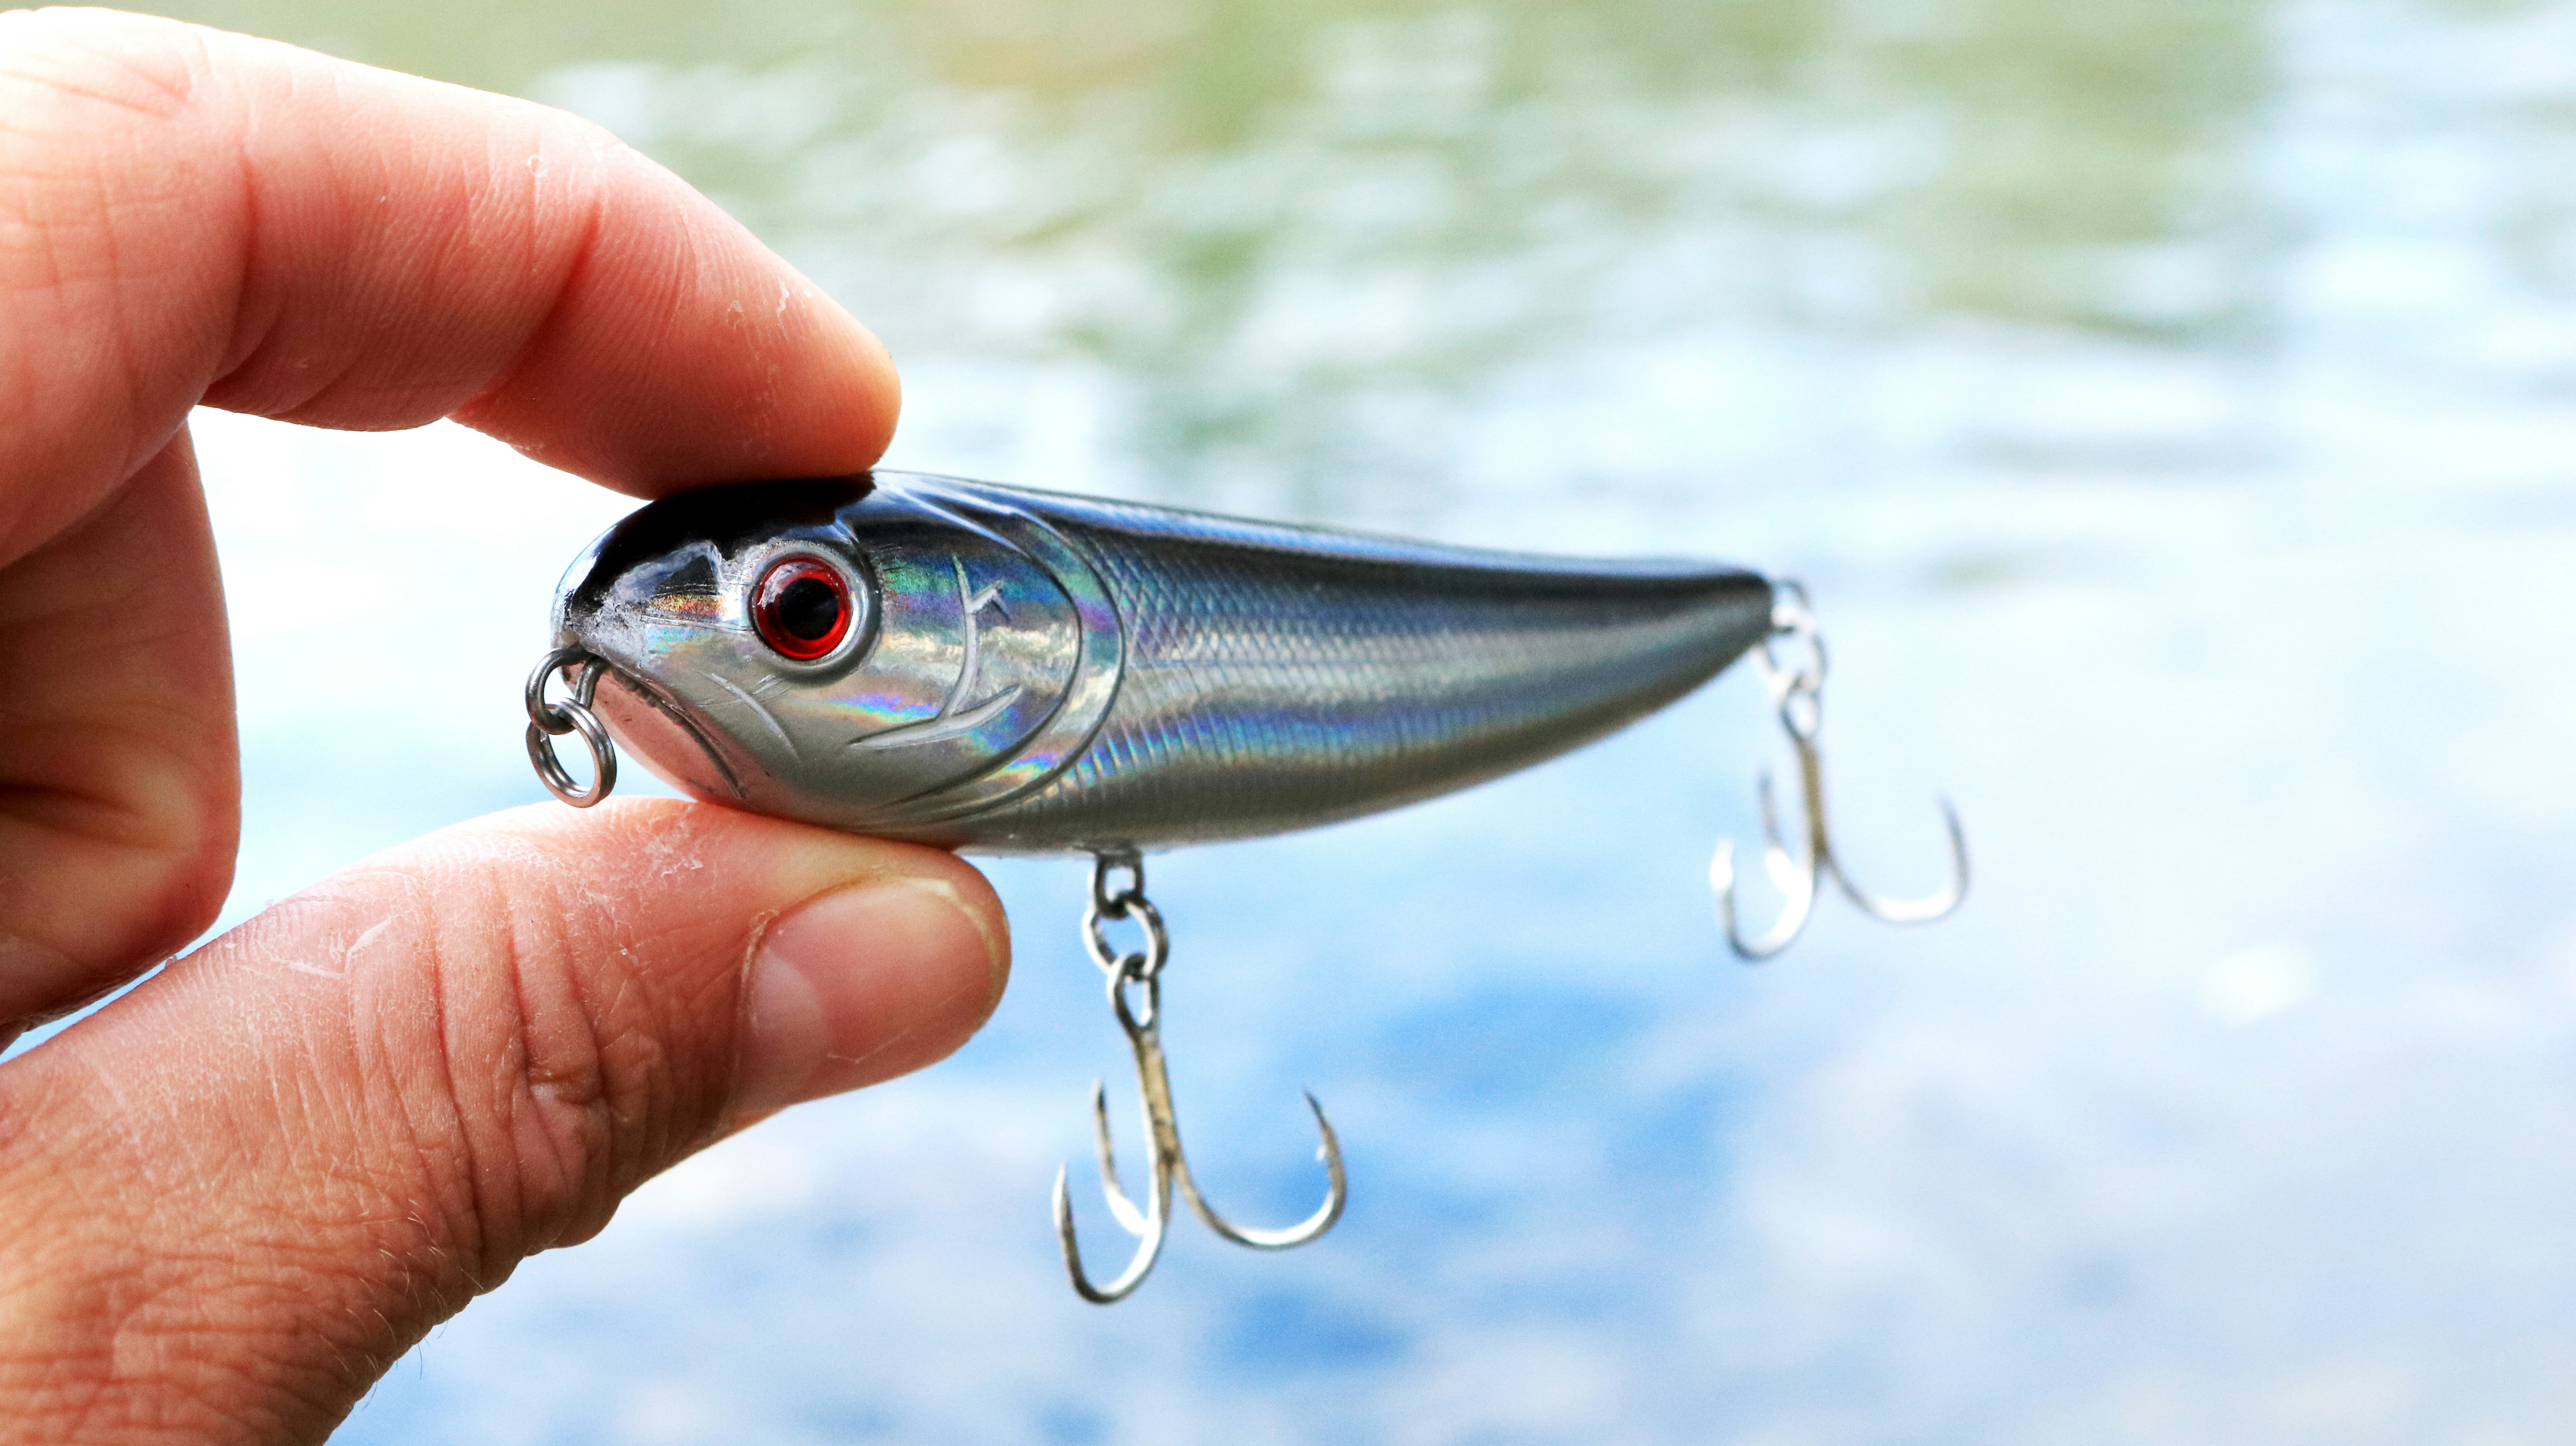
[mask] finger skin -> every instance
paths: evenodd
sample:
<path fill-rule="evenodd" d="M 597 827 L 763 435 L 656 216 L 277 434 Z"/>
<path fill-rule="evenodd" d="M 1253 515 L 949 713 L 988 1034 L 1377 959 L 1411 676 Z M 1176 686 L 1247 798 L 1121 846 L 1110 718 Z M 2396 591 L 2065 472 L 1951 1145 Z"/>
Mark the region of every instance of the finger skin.
<path fill-rule="evenodd" d="M 882 452 L 899 402 L 891 364 L 866 331 L 701 196 L 592 125 L 547 109 L 174 22 L 93 10 L 0 12 L 0 444 L 0 854 L 0 1030 L 71 1007 L 149 967 L 210 923 L 230 873 L 239 789 L 213 554 L 182 429 L 197 402 L 330 427 L 396 429 L 453 414 L 556 466 L 646 497 L 714 480 L 859 471 Z"/>
<path fill-rule="evenodd" d="M 0 576 L 0 861 L 0 1022 L 64 1012 L 121 983 L 138 964 L 182 946 L 212 920 L 229 887 L 238 833 L 238 758 L 225 612 L 211 534 L 187 438 L 183 433 L 102 505 Z"/>
<path fill-rule="evenodd" d="M 0 334 L 1 563 L 81 513 L 167 443 L 196 402 L 316 425 L 373 430 L 414 426 L 454 413 L 554 465 L 649 496 L 705 481 L 860 471 L 882 453 L 897 409 L 894 373 L 874 338 L 704 198 L 597 127 L 552 109 L 342 62 L 279 44 L 111 11 L 0 13 L 0 281 L 17 325 Z"/>
<path fill-rule="evenodd" d="M 0 1440 L 120 1442 L 319 1441 L 402 1350 L 537 1250 L 582 1241 L 603 1226 L 621 1195 L 724 1130 L 743 1030 L 746 967 L 767 924 L 811 897 L 854 881 L 906 878 L 947 893 L 972 914 L 965 946 L 910 972 L 880 965 L 854 940 L 854 968 L 898 1045 L 870 1059 L 877 1078 L 916 1068 L 955 1049 L 991 1011 L 1008 968 L 1001 906 L 977 873 L 949 855 L 662 799 L 574 812 L 549 805 L 457 828 L 373 861 L 261 915 L 0 1072 L 8 1122 L 0 1162 Z"/>

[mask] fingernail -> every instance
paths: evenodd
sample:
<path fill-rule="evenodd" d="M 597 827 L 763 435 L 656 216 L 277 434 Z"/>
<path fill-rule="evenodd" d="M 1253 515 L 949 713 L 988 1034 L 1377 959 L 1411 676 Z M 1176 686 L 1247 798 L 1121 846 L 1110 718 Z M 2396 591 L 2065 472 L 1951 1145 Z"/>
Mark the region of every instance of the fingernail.
<path fill-rule="evenodd" d="M 891 1078 L 944 1057 L 972 1034 L 996 1004 L 1001 982 L 1001 952 L 953 891 L 937 882 L 902 879 L 855 885 L 817 897 L 771 923 L 762 937 L 748 974 L 745 1034 L 737 1067 L 731 1114 L 738 1122 L 793 1104 Z"/>

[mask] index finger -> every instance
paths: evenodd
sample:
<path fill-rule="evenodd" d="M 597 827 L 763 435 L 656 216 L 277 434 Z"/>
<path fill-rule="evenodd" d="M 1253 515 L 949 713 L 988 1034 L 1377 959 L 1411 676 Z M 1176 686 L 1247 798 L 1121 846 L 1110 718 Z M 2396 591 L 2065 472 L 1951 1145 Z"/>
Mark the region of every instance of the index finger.
<path fill-rule="evenodd" d="M 891 364 L 872 335 L 709 201 L 599 128 L 562 113 L 204 28 L 109 11 L 0 13 L 0 305 L 15 323 L 0 330 L 0 563 L 19 555 L 88 510 L 171 441 L 194 403 L 331 427 L 391 430 L 453 415 L 543 461 L 642 496 L 747 476 L 844 474 L 871 465 L 890 437 L 899 397 Z"/>

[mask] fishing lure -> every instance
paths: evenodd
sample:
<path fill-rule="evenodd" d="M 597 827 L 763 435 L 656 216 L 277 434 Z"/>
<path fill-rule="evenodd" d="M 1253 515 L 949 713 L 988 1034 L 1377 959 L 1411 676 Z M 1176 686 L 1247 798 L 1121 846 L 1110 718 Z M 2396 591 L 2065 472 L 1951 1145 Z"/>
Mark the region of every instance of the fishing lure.
<path fill-rule="evenodd" d="M 554 612 L 555 645 L 526 685 L 531 762 L 559 799 L 585 807 L 611 792 L 621 748 L 692 797 L 854 832 L 989 852 L 1091 854 L 1095 864 L 1084 935 L 1135 1057 L 1152 1161 L 1142 1207 L 1119 1186 L 1101 1085 L 1092 1093 L 1097 1151 L 1107 1205 L 1139 1245 L 1125 1270 L 1103 1285 L 1084 1272 L 1062 1170 L 1053 1207 L 1071 1283 L 1086 1299 L 1107 1304 L 1135 1290 L 1159 1256 L 1176 1189 L 1207 1225 L 1236 1244 L 1278 1250 L 1316 1239 L 1340 1217 L 1347 1189 L 1336 1137 L 1311 1094 L 1329 1184 L 1324 1205 L 1298 1226 L 1259 1231 L 1230 1224 L 1201 1197 L 1181 1147 L 1158 1028 L 1168 933 L 1144 891 L 1144 850 L 1304 829 L 1426 799 L 1543 761 L 1656 711 L 1750 653 L 1757 659 L 1800 764 L 1806 831 L 1803 859 L 1782 838 L 1767 777 L 1760 793 L 1767 869 L 1789 900 L 1779 924 L 1755 941 L 1738 930 L 1730 843 L 1710 869 L 1728 942 L 1749 961 L 1775 955 L 1802 929 L 1823 876 L 1874 916 L 1909 923 L 1946 915 L 1966 888 L 1965 840 L 1945 801 L 1955 880 L 1930 900 L 1882 902 L 1855 886 L 1832 855 L 1816 747 L 1825 657 L 1801 588 L 1737 568 L 1697 563 L 1578 561 L 1419 544 L 883 470 L 855 478 L 714 486 L 646 505 L 606 533 L 567 573 Z M 578 734 L 595 768 L 586 788 L 559 761 L 554 739 Z M 1134 920 L 1145 947 L 1119 951 L 1106 926 Z"/>

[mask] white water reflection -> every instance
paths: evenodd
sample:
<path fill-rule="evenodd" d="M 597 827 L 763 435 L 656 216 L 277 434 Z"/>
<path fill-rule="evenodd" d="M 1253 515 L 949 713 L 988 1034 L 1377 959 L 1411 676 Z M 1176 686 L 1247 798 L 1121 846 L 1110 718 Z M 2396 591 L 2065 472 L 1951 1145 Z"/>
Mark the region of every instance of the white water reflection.
<path fill-rule="evenodd" d="M 2576 767 L 2576 305 L 2576 7 L 2363 3 L 1663 7 L 1640 0 L 1592 19 L 1546 9 L 1134 5 L 1060 21 L 1013 5 L 646 15 L 626 38 L 573 16 L 411 36 L 389 19 L 345 48 L 586 107 L 714 188 L 888 334 L 908 368 L 900 465 L 1571 551 L 1715 553 L 1808 579 L 1836 648 L 1828 734 L 1840 833 L 1859 877 L 1896 894 L 1938 882 L 1937 788 L 1961 802 L 1979 885 L 1954 922 L 1897 932 L 1827 907 L 1798 951 L 1760 972 L 1724 960 L 1701 878 L 1716 836 L 1753 837 L 1751 772 L 1773 747 L 1748 678 L 1551 768 L 1388 819 L 1156 862 L 1177 934 L 1168 1035 L 1197 1163 L 1242 1219 L 1295 1218 L 1318 1188 L 1296 1090 L 1318 1091 L 1350 1150 L 1353 1208 L 1326 1243 L 1272 1258 L 1185 1232 L 1137 1299 L 1100 1312 L 1065 1289 L 1044 1214 L 1051 1170 L 1086 1158 L 1084 1086 L 1121 1054 L 1075 934 L 1078 865 L 997 868 L 1021 932 L 1020 976 L 988 1033 L 925 1077 L 797 1112 L 650 1185 L 596 1244 L 534 1262 L 405 1362 L 343 1433 L 351 1441 L 2544 1441 L 2576 1407 L 2576 1134 Z M 210 417 L 203 437 L 240 634 L 251 798 L 239 914 L 397 837 L 538 793 L 518 752 L 517 691 L 560 565 L 622 506 L 455 431 L 339 439 Z M 394 597 L 404 645 L 351 657 L 313 597 Z M 316 733 L 320 658 L 366 726 Z M 301 10 L 270 5 L 219 18 L 312 36 Z"/>

